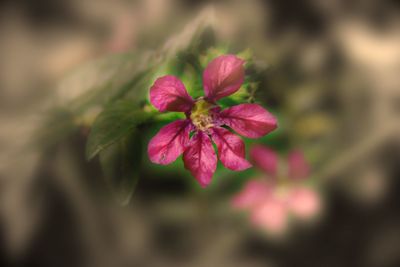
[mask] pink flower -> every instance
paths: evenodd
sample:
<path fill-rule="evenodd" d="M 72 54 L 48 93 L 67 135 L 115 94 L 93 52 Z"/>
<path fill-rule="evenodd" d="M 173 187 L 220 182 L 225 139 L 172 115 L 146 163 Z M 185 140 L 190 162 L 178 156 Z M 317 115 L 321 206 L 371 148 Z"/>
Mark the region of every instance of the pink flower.
<path fill-rule="evenodd" d="M 188 93 L 183 83 L 176 77 L 169 75 L 157 79 L 150 90 L 150 102 L 161 112 L 172 111 L 185 113 L 186 119 L 178 120 L 163 127 L 151 141 L 148 146 L 148 153 L 150 160 L 154 163 L 165 165 L 172 163 L 182 154 L 185 166 L 203 187 L 209 184 L 217 166 L 217 157 L 212 142 L 216 144 L 220 160 L 226 168 L 236 171 L 242 171 L 252 166 L 245 158 L 245 149 L 244 142 L 237 136 L 222 126 L 228 126 L 243 136 L 250 138 L 257 138 L 265 135 L 277 127 L 277 122 L 274 116 L 257 104 L 242 104 L 222 110 L 218 105 L 217 101 L 238 91 L 244 80 L 244 61 L 233 55 L 222 55 L 211 61 L 203 72 L 203 83 L 205 96 L 194 100 Z"/>
<path fill-rule="evenodd" d="M 258 144 L 251 149 L 250 154 L 255 165 L 265 173 L 271 179 L 260 180 L 260 179 L 248 181 L 243 190 L 236 195 L 231 202 L 234 208 L 250 210 L 251 214 L 251 221 L 257 226 L 265 229 L 277 234 L 282 234 L 287 228 L 289 215 L 291 214 L 298 218 L 306 220 L 315 216 L 319 211 L 321 207 L 321 202 L 318 194 L 313 189 L 300 184 L 309 176 L 310 168 L 305 159 L 304 155 L 299 151 L 294 151 L 289 154 L 285 177 L 280 177 L 279 159 L 278 155 L 272 150 Z"/>

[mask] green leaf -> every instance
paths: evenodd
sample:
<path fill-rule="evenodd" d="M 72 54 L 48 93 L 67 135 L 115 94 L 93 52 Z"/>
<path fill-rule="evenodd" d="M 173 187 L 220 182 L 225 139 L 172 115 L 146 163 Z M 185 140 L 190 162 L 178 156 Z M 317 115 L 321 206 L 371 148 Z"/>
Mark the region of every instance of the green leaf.
<path fill-rule="evenodd" d="M 129 135 L 122 138 L 99 153 L 99 157 L 104 177 L 108 186 L 110 187 L 111 191 L 117 202 L 123 205 L 128 204 L 136 186 L 140 173 L 140 166 L 142 158 L 142 145 L 141 138 L 137 132 L 136 134 Z"/>
<path fill-rule="evenodd" d="M 117 141 L 121 138 L 133 132 L 137 126 L 145 122 L 151 118 L 153 114 L 152 113 L 143 111 L 130 101 L 126 100 L 122 100 L 114 103 L 105 108 L 103 112 L 99 114 L 99 115 L 95 121 L 89 136 L 86 147 L 86 157 L 90 160 L 103 149 Z"/>

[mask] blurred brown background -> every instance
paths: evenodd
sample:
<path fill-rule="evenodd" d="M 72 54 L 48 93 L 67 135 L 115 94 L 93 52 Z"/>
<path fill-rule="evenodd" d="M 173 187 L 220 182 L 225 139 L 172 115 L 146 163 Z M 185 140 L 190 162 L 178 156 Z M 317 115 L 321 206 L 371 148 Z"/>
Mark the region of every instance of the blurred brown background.
<path fill-rule="evenodd" d="M 346 0 L 256 1 L 209 1 L 157 0 L 140 1 L 74 0 L 10 0 L 0 2 L 0 266 L 276 266 L 400 266 L 400 260 L 400 148 L 400 76 L 400 6 L 397 1 Z M 322 220 L 311 228 L 301 229 L 284 241 L 270 240 L 232 217 L 225 200 L 202 194 L 188 195 L 186 186 L 177 179 L 141 179 L 131 204 L 123 207 L 109 199 L 105 182 L 96 178 L 99 169 L 96 162 L 87 163 L 83 156 L 84 142 L 76 137 L 50 151 L 44 151 L 31 145 L 32 137 L 49 109 L 83 93 L 73 87 L 67 88 L 58 85 L 61 79 L 76 68 L 104 56 L 131 50 L 155 49 L 173 34 L 178 33 L 195 18 L 205 15 L 213 24 L 219 37 L 252 49 L 256 57 L 267 63 L 269 70 L 266 80 L 269 101 L 282 110 L 286 129 L 301 146 L 306 148 L 318 164 L 317 173 L 322 182 L 327 205 Z"/>

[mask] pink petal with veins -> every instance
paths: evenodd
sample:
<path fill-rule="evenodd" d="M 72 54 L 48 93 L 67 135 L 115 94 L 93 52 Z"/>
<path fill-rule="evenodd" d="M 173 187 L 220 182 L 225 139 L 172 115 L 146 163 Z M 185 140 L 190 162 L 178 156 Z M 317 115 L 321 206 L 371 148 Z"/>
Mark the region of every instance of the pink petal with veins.
<path fill-rule="evenodd" d="M 206 187 L 211 181 L 213 175 L 216 169 L 217 163 L 217 158 L 211 141 L 208 135 L 200 131 L 198 131 L 192 138 L 188 146 L 183 155 L 184 164 L 186 169 L 188 169 L 197 180 L 202 187 Z"/>
<path fill-rule="evenodd" d="M 240 104 L 223 110 L 220 114 L 222 121 L 238 133 L 246 137 L 251 138 L 258 138 L 263 136 L 267 134 L 277 128 L 277 121 L 275 117 L 261 106 L 256 104 Z"/>
<path fill-rule="evenodd" d="M 154 163 L 165 165 L 169 164 L 177 159 L 183 152 L 185 145 L 189 140 L 189 133 L 190 129 L 188 120 L 178 120 L 165 126 L 153 137 L 149 143 L 148 148 L 148 153 L 150 160 Z"/>
<path fill-rule="evenodd" d="M 215 127 L 212 132 L 212 136 L 213 140 L 216 144 L 218 149 L 219 158 L 223 165 L 227 168 L 235 171 L 239 171 L 244 170 L 252 166 L 245 158 L 245 146 L 243 141 L 239 137 L 227 130 L 223 128 L 219 127 Z"/>
<path fill-rule="evenodd" d="M 250 152 L 250 156 L 257 167 L 261 169 L 267 173 L 269 175 L 274 177 L 277 175 L 278 165 L 278 155 L 271 149 L 267 147 L 260 145 L 256 145 L 251 148 Z"/>
<path fill-rule="evenodd" d="M 183 112 L 190 111 L 192 107 L 194 102 L 191 96 L 189 96 L 183 83 L 176 77 L 171 75 L 167 75 L 157 79 L 153 85 L 150 90 L 150 101 L 160 112 L 169 111 L 179 111 Z"/>
<path fill-rule="evenodd" d="M 244 69 L 243 65 L 245 61 L 233 55 L 222 55 L 212 60 L 208 65 L 204 71 L 203 76 L 203 84 L 206 97 L 211 101 L 215 101 L 219 99 L 230 95 L 238 91 L 243 83 L 244 79 Z"/>

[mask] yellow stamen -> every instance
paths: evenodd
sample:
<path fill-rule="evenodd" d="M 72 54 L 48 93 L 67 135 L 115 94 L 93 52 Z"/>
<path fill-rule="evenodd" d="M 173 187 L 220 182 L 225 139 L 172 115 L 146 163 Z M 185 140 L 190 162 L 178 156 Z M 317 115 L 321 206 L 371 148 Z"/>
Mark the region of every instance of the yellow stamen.
<path fill-rule="evenodd" d="M 197 129 L 204 131 L 214 126 L 213 123 L 213 119 L 209 111 L 213 106 L 214 105 L 202 99 L 201 99 L 197 101 L 196 102 L 191 112 L 190 119 Z"/>

